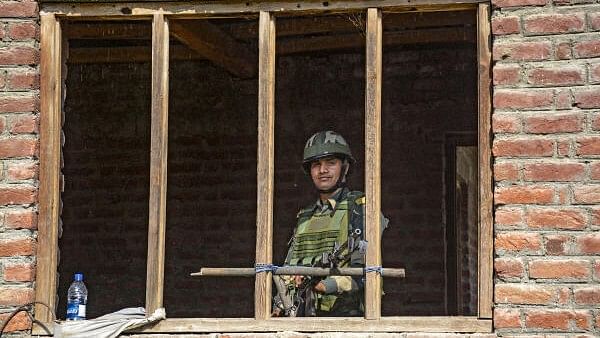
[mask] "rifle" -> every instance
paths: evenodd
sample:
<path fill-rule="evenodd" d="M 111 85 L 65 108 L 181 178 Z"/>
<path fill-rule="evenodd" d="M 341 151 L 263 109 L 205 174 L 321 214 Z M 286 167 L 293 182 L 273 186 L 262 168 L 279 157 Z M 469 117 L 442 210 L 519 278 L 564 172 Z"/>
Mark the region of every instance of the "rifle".
<path fill-rule="evenodd" d="M 282 314 L 287 317 L 307 316 L 316 316 L 316 296 L 313 288 L 322 280 L 313 276 L 305 276 L 300 286 L 296 287 L 293 283 L 285 282 L 281 275 L 273 275 L 274 284 L 276 285 L 277 294 L 274 299 L 274 309 L 273 314 L 277 316 Z M 310 267 L 327 267 L 334 269 L 348 262 L 353 252 L 357 248 L 364 253 L 366 241 L 357 241 L 362 232 L 360 229 L 355 229 L 345 242 L 341 245 L 335 244 L 331 252 L 326 252 L 322 254 L 321 258 L 314 262 Z M 347 253 L 343 253 L 347 247 Z"/>

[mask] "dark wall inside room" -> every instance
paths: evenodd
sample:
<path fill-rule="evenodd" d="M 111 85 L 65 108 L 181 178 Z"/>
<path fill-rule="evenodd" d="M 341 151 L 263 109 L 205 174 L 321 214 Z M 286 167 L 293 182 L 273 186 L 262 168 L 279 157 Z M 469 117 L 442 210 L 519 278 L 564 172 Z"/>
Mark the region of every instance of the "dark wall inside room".
<path fill-rule="evenodd" d="M 202 266 L 227 267 L 249 267 L 254 264 L 256 203 L 257 79 L 239 79 L 206 61 L 172 61 L 170 73 L 169 152 L 165 286 L 165 304 L 168 317 L 214 316 L 223 317 L 253 317 L 253 278 L 201 279 L 188 276 Z M 72 64 L 68 65 L 64 158 L 65 184 L 59 294 L 63 308 L 71 273 L 78 269 L 87 274 L 90 292 L 89 313 L 91 317 L 127 306 L 143 306 L 145 294 L 149 166 L 150 65 L 146 63 L 126 64 Z M 383 239 L 384 266 L 406 268 L 407 278 L 403 280 L 385 280 L 384 315 L 444 315 L 444 228 L 443 219 L 444 133 L 476 131 L 476 64 L 474 43 L 400 46 L 384 54 L 382 200 L 384 213 L 391 221 Z M 352 189 L 363 189 L 364 143 L 364 58 L 360 52 L 280 56 L 277 60 L 275 169 L 276 173 L 274 263 L 281 263 L 298 209 L 317 198 L 309 181 L 300 168 L 302 151 L 306 139 L 317 130 L 334 129 L 346 136 L 358 161 L 350 179 Z"/>

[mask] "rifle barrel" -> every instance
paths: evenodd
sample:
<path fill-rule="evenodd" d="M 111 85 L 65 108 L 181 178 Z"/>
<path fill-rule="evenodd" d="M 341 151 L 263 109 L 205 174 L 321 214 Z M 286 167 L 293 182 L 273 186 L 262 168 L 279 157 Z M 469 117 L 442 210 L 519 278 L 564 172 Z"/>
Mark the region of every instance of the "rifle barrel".
<path fill-rule="evenodd" d="M 365 274 L 363 268 L 322 268 L 314 267 L 292 266 L 284 266 L 276 269 L 272 274 L 279 275 L 293 275 L 316 276 L 362 276 Z M 255 276 L 256 272 L 254 268 L 211 268 L 203 267 L 199 272 L 191 273 L 191 276 L 203 276 L 222 277 L 226 276 L 249 277 Z M 405 278 L 405 270 L 401 268 L 384 268 L 382 272 L 382 277 Z"/>

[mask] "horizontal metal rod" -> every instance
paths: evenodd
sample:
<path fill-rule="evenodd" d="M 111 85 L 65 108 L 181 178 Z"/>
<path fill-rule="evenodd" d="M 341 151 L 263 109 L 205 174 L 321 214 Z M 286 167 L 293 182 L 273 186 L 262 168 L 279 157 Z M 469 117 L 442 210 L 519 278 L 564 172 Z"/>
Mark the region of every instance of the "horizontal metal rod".
<path fill-rule="evenodd" d="M 273 272 L 276 275 L 291 275 L 330 276 L 362 276 L 366 273 L 363 268 L 322 268 L 314 267 L 292 266 L 285 266 L 279 267 Z M 201 276 L 222 277 L 226 276 L 249 277 L 253 277 L 256 273 L 255 268 L 208 268 L 201 268 L 199 272 L 191 273 L 191 276 Z M 383 268 L 382 273 L 382 277 L 405 278 L 405 269 L 399 268 Z"/>

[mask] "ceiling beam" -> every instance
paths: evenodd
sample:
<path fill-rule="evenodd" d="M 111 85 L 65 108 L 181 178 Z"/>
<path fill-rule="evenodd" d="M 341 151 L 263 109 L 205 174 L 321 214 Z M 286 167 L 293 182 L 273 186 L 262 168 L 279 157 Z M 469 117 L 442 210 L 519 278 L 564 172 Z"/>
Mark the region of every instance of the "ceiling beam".
<path fill-rule="evenodd" d="M 100 23 L 96 22 L 68 22 L 68 20 L 64 28 L 64 34 L 69 39 L 145 39 L 150 40 L 152 35 L 151 26 L 149 22 L 139 23 L 116 23 L 104 22 Z"/>
<path fill-rule="evenodd" d="M 171 35 L 176 38 L 198 54 L 207 59 L 224 68 L 234 75 L 243 78 L 249 78 L 255 76 L 257 72 L 257 55 L 242 44 L 216 26 L 204 20 L 182 21 L 171 20 L 170 25 Z"/>
<path fill-rule="evenodd" d="M 474 42 L 476 32 L 471 28 L 439 28 L 435 29 L 426 29 L 388 33 L 384 33 L 383 40 L 385 54 L 385 47 L 403 45 L 436 43 Z M 302 53 L 322 51 L 347 50 L 364 48 L 364 37 L 358 34 L 347 34 L 335 36 L 324 36 L 308 38 L 293 38 L 278 41 L 277 52 L 279 56 Z M 86 48 L 70 48 L 68 63 L 105 63 L 150 62 L 151 54 L 150 47 L 139 46 L 135 47 L 108 47 Z M 206 57 L 181 45 L 173 45 L 170 52 L 171 60 L 197 60 L 206 59 Z"/>

